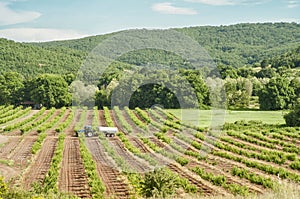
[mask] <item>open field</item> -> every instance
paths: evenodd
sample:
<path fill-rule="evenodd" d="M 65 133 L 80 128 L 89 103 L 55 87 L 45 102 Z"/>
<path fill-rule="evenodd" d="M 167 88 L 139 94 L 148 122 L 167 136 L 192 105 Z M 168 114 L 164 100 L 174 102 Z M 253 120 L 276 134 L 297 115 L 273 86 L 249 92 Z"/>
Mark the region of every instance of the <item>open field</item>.
<path fill-rule="evenodd" d="M 224 125 L 224 134 L 220 137 L 195 126 L 183 123 L 176 117 L 161 109 L 150 110 L 130 109 L 121 110 L 117 108 L 100 110 L 74 109 L 55 109 L 34 111 L 21 109 L 14 111 L 12 115 L 5 114 L 1 110 L 5 107 L 0 107 L 0 131 L 2 143 L 0 147 L 0 173 L 10 185 L 20 187 L 25 190 L 32 191 L 32 182 L 38 183 L 43 194 L 53 191 L 67 192 L 81 198 L 135 198 L 143 196 L 141 183 L 144 175 L 156 168 L 166 168 L 178 181 L 178 188 L 172 197 L 185 198 L 197 198 L 202 197 L 215 198 L 233 198 L 237 195 L 248 196 L 266 194 L 278 190 L 281 184 L 291 182 L 295 185 L 300 182 L 300 141 L 299 128 L 290 128 L 277 125 L 268 125 L 258 122 L 241 122 Z M 117 126 L 120 132 L 115 137 L 107 137 L 101 133 L 95 137 L 75 137 L 74 129 L 82 129 L 84 125 L 99 126 Z M 255 113 L 259 113 L 258 120 L 267 121 L 274 124 L 282 124 L 281 112 L 232 112 L 228 113 L 232 122 L 247 116 L 253 120 Z M 209 113 L 204 110 L 203 115 Z"/>
<path fill-rule="evenodd" d="M 243 120 L 247 121 L 254 120 L 261 121 L 267 124 L 284 124 L 285 122 L 283 116 L 286 112 L 287 111 L 256 111 L 258 110 L 252 111 L 235 111 L 227 110 L 224 113 L 225 122 L 227 122 L 232 123 L 236 121 Z M 183 118 L 185 122 L 203 127 L 206 127 L 210 125 L 212 121 L 212 111 L 210 110 L 189 110 L 183 113 L 181 109 L 168 109 L 168 111 L 174 114 L 179 118 Z M 199 117 L 199 120 L 195 119 Z"/>

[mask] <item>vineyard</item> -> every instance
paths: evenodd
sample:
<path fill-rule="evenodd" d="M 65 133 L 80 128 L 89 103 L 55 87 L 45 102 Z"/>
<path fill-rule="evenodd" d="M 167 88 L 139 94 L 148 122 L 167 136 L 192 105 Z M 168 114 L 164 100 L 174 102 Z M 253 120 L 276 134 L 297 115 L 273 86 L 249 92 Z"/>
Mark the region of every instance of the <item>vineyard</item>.
<path fill-rule="evenodd" d="M 154 192 L 149 189 L 151 179 L 163 168 L 165 179 L 171 179 L 175 189 L 174 194 L 181 197 L 191 194 L 206 196 L 221 195 L 225 196 L 236 195 L 246 196 L 253 193 L 261 194 L 267 191 L 274 190 L 284 181 L 300 183 L 300 128 L 293 128 L 274 125 L 268 125 L 255 121 L 245 122 L 241 121 L 224 125 L 222 135 L 210 132 L 208 128 L 202 128 L 183 123 L 171 113 L 159 108 L 146 110 L 114 107 L 111 111 L 107 107 L 103 110 L 82 108 L 72 108 L 31 110 L 30 108 L 7 106 L 0 106 L 0 174 L 10 186 L 33 192 L 37 190 L 41 193 L 53 192 L 57 193 L 64 192 L 80 198 L 129 198 L 153 196 Z M 75 131 L 81 129 L 86 125 L 91 125 L 95 130 L 99 126 L 118 127 L 119 131 L 116 137 L 106 137 L 103 133 L 96 137 L 75 137 Z"/>

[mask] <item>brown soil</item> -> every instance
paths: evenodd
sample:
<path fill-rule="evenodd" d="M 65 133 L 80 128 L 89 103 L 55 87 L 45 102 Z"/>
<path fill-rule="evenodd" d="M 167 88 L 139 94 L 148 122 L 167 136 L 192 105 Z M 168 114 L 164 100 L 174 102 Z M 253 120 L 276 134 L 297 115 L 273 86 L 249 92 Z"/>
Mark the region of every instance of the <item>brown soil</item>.
<path fill-rule="evenodd" d="M 32 183 L 35 182 L 42 182 L 50 166 L 52 158 L 53 157 L 57 141 L 57 138 L 53 137 L 47 137 L 44 142 L 40 151 L 37 155 L 36 159 L 35 160 L 24 175 L 23 179 L 22 184 L 25 189 L 30 189 Z"/>
<path fill-rule="evenodd" d="M 101 144 L 98 138 L 89 138 L 87 139 L 86 140 L 86 144 L 88 148 L 92 154 L 97 166 L 97 171 L 99 175 L 102 179 L 106 187 L 106 191 L 105 195 L 109 197 L 114 195 L 114 198 L 125 199 L 129 198 L 130 196 L 128 189 L 128 185 L 122 180 L 122 176 L 120 172 L 116 169 L 114 161 L 110 158 L 109 158 Z"/>
<path fill-rule="evenodd" d="M 91 196 L 87 178 L 81 157 L 79 149 L 79 141 L 77 138 L 67 137 L 65 138 L 64 147 L 62 165 L 60 172 L 59 183 L 58 182 L 60 191 L 73 193 L 79 197 L 84 198 L 91 198 Z"/>

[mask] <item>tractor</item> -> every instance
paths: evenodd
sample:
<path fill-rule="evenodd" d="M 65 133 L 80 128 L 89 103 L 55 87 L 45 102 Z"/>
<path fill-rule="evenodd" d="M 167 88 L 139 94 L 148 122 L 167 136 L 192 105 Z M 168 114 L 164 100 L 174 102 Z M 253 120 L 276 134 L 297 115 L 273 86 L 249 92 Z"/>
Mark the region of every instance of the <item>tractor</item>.
<path fill-rule="evenodd" d="M 85 128 L 81 130 L 79 130 L 76 132 L 77 138 L 80 134 L 84 133 L 85 137 L 89 137 L 96 136 L 96 134 L 92 128 L 92 126 L 87 125 L 83 127 Z"/>

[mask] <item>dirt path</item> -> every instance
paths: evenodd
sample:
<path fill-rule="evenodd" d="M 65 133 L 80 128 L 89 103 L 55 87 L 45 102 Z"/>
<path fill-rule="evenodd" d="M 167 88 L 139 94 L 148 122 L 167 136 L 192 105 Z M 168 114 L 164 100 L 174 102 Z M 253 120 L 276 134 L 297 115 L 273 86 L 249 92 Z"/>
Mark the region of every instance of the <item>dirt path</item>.
<path fill-rule="evenodd" d="M 29 163 L 29 161 L 32 156 L 31 150 L 32 146 L 37 139 L 37 137 L 26 136 L 22 141 L 8 157 L 8 159 L 13 161 L 14 162 L 14 166 L 21 168 L 26 168 Z"/>
<path fill-rule="evenodd" d="M 195 178 L 191 175 L 190 175 L 186 172 L 182 170 L 177 166 L 174 164 L 169 164 L 168 167 L 170 170 L 174 172 L 179 174 L 179 176 L 183 177 L 189 180 L 189 182 L 197 186 L 197 187 L 202 194 L 206 196 L 213 195 L 225 195 L 222 192 L 218 191 L 217 192 L 217 188 L 204 184 L 205 183 L 201 180 Z"/>
<path fill-rule="evenodd" d="M 73 137 L 75 135 L 74 130 L 76 124 L 76 122 L 77 124 L 80 119 L 81 113 L 82 115 L 82 110 L 76 110 L 74 114 L 75 114 L 74 117 L 73 121 L 69 127 L 68 127 L 63 131 L 65 132 L 67 136 L 69 136 Z M 72 111 L 71 114 L 73 114 Z"/>
<path fill-rule="evenodd" d="M 65 139 L 63 157 L 59 180 L 59 187 L 60 191 L 73 193 L 79 197 L 84 198 L 91 198 L 90 190 L 89 188 L 87 176 L 85 175 L 85 171 L 81 157 L 79 149 L 79 141 L 77 138 L 67 137 Z"/>
<path fill-rule="evenodd" d="M 119 139 L 115 137 L 111 138 L 109 138 L 109 140 L 115 150 L 117 154 L 123 158 L 133 170 L 139 173 L 141 173 L 150 169 L 151 168 L 149 164 L 145 161 L 141 159 L 136 157 L 129 152 L 127 150 Z"/>
<path fill-rule="evenodd" d="M 107 126 L 106 123 L 104 116 L 104 111 L 103 110 L 99 110 L 99 125 L 102 126 Z"/>
<path fill-rule="evenodd" d="M 57 134 L 56 130 L 55 132 L 56 126 L 57 128 L 59 124 L 64 123 L 70 114 L 73 114 L 71 110 L 70 109 L 66 109 L 65 113 L 61 117 L 58 122 L 55 123 L 51 128 L 52 129 L 47 130 L 47 135 L 50 136 L 56 136 Z"/>
<path fill-rule="evenodd" d="M 0 149 L 0 158 L 3 159 L 7 159 L 9 154 L 15 149 L 20 142 L 22 138 L 23 137 L 17 136 L 10 136 L 9 135 L 8 140 Z"/>
<path fill-rule="evenodd" d="M 23 188 L 28 189 L 30 189 L 33 182 L 42 182 L 50 166 L 55 149 L 57 141 L 57 137 L 47 137 L 44 142 L 41 149 L 36 158 L 34 162 L 30 167 L 26 173 L 25 173 L 23 178 L 22 183 Z"/>
<path fill-rule="evenodd" d="M 101 144 L 98 138 L 87 138 L 86 140 L 86 144 L 92 155 L 94 160 L 95 160 L 97 167 L 97 171 L 99 175 L 102 179 L 106 187 L 106 196 L 109 197 L 114 196 L 114 198 L 122 199 L 126 199 L 130 197 L 128 189 L 128 185 L 122 180 L 122 176 L 120 172 L 117 170 L 114 162 L 105 152 L 105 150 Z"/>

